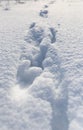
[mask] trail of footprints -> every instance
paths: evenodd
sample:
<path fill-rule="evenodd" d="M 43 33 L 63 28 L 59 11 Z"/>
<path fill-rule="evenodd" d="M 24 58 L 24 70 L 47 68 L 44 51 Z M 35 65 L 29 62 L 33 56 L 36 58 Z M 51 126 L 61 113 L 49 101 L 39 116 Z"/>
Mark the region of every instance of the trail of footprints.
<path fill-rule="evenodd" d="M 56 32 L 54 28 L 46 28 L 46 30 L 43 28 L 37 25 L 35 24 L 37 23 L 32 23 L 29 29 L 28 35 L 25 38 L 26 44 L 27 45 L 23 47 L 22 50 L 23 51 L 21 57 L 20 55 L 20 60 L 23 62 L 19 65 L 17 73 L 17 78 L 18 82 L 23 84 L 25 85 L 29 85 L 33 83 L 34 79 L 42 73 L 44 69 L 45 64 L 45 60 L 47 53 L 48 50 L 51 42 L 51 44 L 55 43 L 56 39 Z"/>
<path fill-rule="evenodd" d="M 48 5 L 45 5 L 43 9 L 41 11 L 40 9 L 39 16 L 44 18 L 48 18 Z"/>
<path fill-rule="evenodd" d="M 21 88 L 22 87 L 28 89 L 35 98 L 41 98 L 41 100 L 44 100 L 49 102 L 52 108 L 52 119 L 51 124 L 52 130 L 68 130 L 68 126 L 67 109 L 67 92 L 64 96 L 64 91 L 68 92 L 67 91 L 64 86 L 66 85 L 66 81 L 64 84 L 63 80 L 64 76 L 61 68 L 60 65 L 61 64 L 59 58 L 57 51 L 54 45 L 55 45 L 56 41 L 56 32 L 55 28 L 51 27 L 43 27 L 36 24 L 38 23 L 33 22 L 30 26 L 26 36 L 25 37 L 25 45 L 23 45 L 22 49 L 22 53 L 20 57 L 20 60 L 21 62 L 18 68 L 17 73 L 17 81 Z M 48 17 L 48 9 L 47 11 L 48 5 L 45 5 L 43 10 L 40 10 L 39 16 L 46 18 Z M 55 96 L 57 95 L 56 94 L 55 89 L 59 90 L 60 88 L 60 94 L 58 94 L 59 98 Z M 35 84 L 36 79 L 43 75 L 43 78 L 40 78 L 38 82 L 38 83 Z M 60 127 L 58 124 L 59 121 Z M 51 4 L 53 3 L 48 3 Z M 56 82 L 57 80 L 57 84 Z M 42 87 L 41 85 L 42 83 Z M 35 86 L 37 87 L 34 87 Z"/>
<path fill-rule="evenodd" d="M 40 10 L 39 15 L 39 16 L 44 18 L 48 18 L 48 8 L 50 5 L 55 3 L 57 1 L 53 0 L 55 1 L 52 1 L 45 5 L 44 6 L 42 10 Z"/>
<path fill-rule="evenodd" d="M 19 66 L 17 72 L 17 80 L 19 85 L 20 83 L 20 87 L 22 87 L 28 89 L 35 98 L 41 98 L 41 99 L 49 102 L 52 108 L 53 113 L 52 114 L 52 120 L 51 122 L 52 130 L 57 129 L 57 130 L 61 130 L 61 127 L 63 127 L 62 130 L 67 130 L 68 128 L 68 120 L 66 112 L 67 111 L 67 100 L 66 103 L 64 106 L 65 99 L 66 101 L 67 99 L 68 98 L 64 95 L 63 97 L 63 92 L 61 92 L 62 94 L 60 99 L 56 98 L 56 94 L 55 90 L 57 87 L 57 91 L 58 90 L 60 86 L 61 91 L 65 91 L 63 87 L 64 86 L 62 82 L 63 76 L 62 71 L 60 67 L 60 63 L 58 55 L 54 45 L 56 41 L 56 31 L 53 27 L 47 28 L 39 26 L 35 23 L 32 23 L 30 26 L 29 31 L 27 34 L 27 36 L 25 38 L 25 46 L 22 47 L 22 54 L 20 57 L 21 64 Z M 38 82 L 40 82 L 40 87 L 39 84 L 37 84 L 35 85 L 35 81 L 40 75 L 42 75 L 44 76 L 42 80 L 41 78 Z M 61 125 L 62 126 L 56 125 L 58 124 L 58 120 Z M 58 81 L 57 86 L 56 85 L 55 81 Z M 50 83 L 48 82 L 49 80 L 50 82 Z M 54 78 L 54 82 L 53 80 Z M 42 83 L 42 87 L 41 85 Z M 33 86 L 37 86 L 35 87 Z M 41 92 L 42 90 L 42 94 Z M 57 110 L 57 114 L 56 112 Z M 63 119 L 62 117 L 63 115 Z"/>

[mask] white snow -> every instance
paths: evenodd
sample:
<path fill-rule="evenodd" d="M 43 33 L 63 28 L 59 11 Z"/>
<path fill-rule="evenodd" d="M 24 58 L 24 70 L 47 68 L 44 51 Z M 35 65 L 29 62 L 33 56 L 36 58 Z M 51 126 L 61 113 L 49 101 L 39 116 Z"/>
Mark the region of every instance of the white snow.
<path fill-rule="evenodd" d="M 45 1 L 40 0 L 38 1 L 30 1 L 16 5 L 14 1 L 9 5 L 5 4 L 5 1 L 1 2 L 0 11 L 0 130 L 83 130 L 83 68 L 83 7 L 83 2 L 80 0 L 43 0 Z"/>
<path fill-rule="evenodd" d="M 18 102 L 23 103 L 23 101 L 26 101 L 28 97 L 27 92 L 24 88 L 24 90 L 17 85 L 12 87 L 11 87 L 10 91 L 9 95 L 10 93 L 10 99 L 12 99 L 12 100 L 17 102 L 20 103 Z"/>

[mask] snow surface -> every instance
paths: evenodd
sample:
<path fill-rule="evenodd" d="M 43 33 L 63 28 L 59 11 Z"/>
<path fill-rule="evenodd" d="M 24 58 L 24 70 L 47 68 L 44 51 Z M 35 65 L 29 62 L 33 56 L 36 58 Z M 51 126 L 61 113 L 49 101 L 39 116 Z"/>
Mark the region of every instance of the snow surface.
<path fill-rule="evenodd" d="M 83 130 L 83 68 L 83 16 L 82 11 L 83 3 L 79 0 L 71 1 L 63 0 L 65 1 L 59 0 L 56 1 L 48 0 L 43 1 L 39 0 L 40 1 L 29 1 L 25 4 L 15 4 L 14 2 L 9 5 L 5 5 L 5 2 L 2 2 L 0 8 L 0 130 Z"/>

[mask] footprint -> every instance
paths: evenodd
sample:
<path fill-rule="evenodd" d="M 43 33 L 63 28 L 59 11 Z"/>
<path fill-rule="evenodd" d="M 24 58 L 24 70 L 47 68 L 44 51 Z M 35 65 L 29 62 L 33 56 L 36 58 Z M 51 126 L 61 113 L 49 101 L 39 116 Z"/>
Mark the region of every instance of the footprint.
<path fill-rule="evenodd" d="M 19 83 L 19 84 L 26 85 L 31 85 L 35 79 L 37 77 L 42 73 L 42 69 L 39 67 L 34 67 L 36 66 L 32 67 L 29 65 L 31 64 L 29 60 L 27 60 L 22 63 L 21 64 L 18 68 L 17 75 L 17 79 Z"/>
<path fill-rule="evenodd" d="M 30 25 L 29 29 L 30 28 L 31 29 L 32 28 L 37 24 L 34 22 Z"/>
<path fill-rule="evenodd" d="M 44 8 L 48 8 L 48 5 L 45 5 Z"/>
<path fill-rule="evenodd" d="M 43 69 L 44 69 L 43 66 L 43 62 L 46 56 L 47 50 L 48 50 L 48 46 L 44 45 L 41 44 L 40 47 L 40 51 L 39 55 L 35 58 L 35 60 L 38 66 L 39 67 Z"/>
<path fill-rule="evenodd" d="M 48 10 L 44 9 L 46 10 L 40 10 L 39 16 L 40 15 L 42 17 L 47 18 L 48 16 Z"/>
<path fill-rule="evenodd" d="M 47 28 L 46 28 L 39 26 L 34 22 L 30 25 L 28 33 L 25 39 L 26 41 L 26 46 L 24 46 L 24 50 L 22 46 L 22 48 L 23 52 L 20 57 L 21 63 L 18 68 L 17 73 L 17 81 L 20 83 L 18 84 L 30 85 L 34 82 L 35 78 L 39 76 L 43 71 L 45 66 L 44 64 L 49 46 L 56 41 L 56 32 L 54 28 L 53 27 Z M 48 62 L 46 62 L 47 65 Z M 49 63 L 50 65 L 51 63 L 51 62 Z M 28 47 L 27 45 L 28 42 Z"/>
<path fill-rule="evenodd" d="M 34 23 L 32 23 L 30 27 L 29 32 L 28 31 L 26 38 L 25 36 L 25 41 L 29 43 L 34 43 L 35 45 L 39 45 L 42 40 L 44 37 L 44 29 L 43 28 L 39 26 Z"/>
<path fill-rule="evenodd" d="M 21 59 L 23 59 L 30 60 L 31 64 L 31 67 L 39 67 L 43 69 L 44 69 L 43 62 L 46 56 L 46 54 L 50 45 L 52 44 L 50 43 L 55 43 L 56 41 L 56 32 L 55 28 L 51 27 L 49 28 L 45 28 L 36 24 L 35 22 L 34 22 L 30 25 L 29 30 L 25 39 L 26 41 L 29 45 L 26 47 L 29 49 L 25 49 L 25 50 L 21 56 L 20 60 Z"/>
<path fill-rule="evenodd" d="M 25 40 L 27 43 L 34 44 L 36 46 L 40 45 L 40 44 L 44 38 L 48 37 L 51 41 L 51 43 L 55 43 L 56 41 L 56 37 L 57 29 L 56 31 L 54 27 L 49 27 L 51 28 L 47 27 L 43 27 L 38 25 L 34 22 L 30 25 L 29 30 L 26 36 L 25 35 Z"/>

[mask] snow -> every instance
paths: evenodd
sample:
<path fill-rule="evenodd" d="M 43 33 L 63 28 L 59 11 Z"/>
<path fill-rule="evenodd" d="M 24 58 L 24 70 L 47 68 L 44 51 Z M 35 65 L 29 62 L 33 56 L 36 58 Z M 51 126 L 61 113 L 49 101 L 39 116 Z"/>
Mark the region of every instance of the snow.
<path fill-rule="evenodd" d="M 13 87 L 11 87 L 10 92 L 10 99 L 12 99 L 12 102 L 14 100 L 19 103 L 19 102 L 23 103 L 23 101 L 26 101 L 28 96 L 27 95 L 27 91 L 22 89 L 17 85 Z"/>
<path fill-rule="evenodd" d="M 83 96 L 83 50 L 83 19 L 82 8 L 83 2 L 79 0 L 74 1 L 60 0 L 46 0 L 42 1 L 40 0 L 38 1 L 29 1 L 24 4 L 16 4 L 12 1 L 10 5 L 5 6 L 5 1 L 1 3 L 0 10 L 0 129 L 3 130 L 75 130 L 83 130 L 83 102 L 82 104 Z"/>

